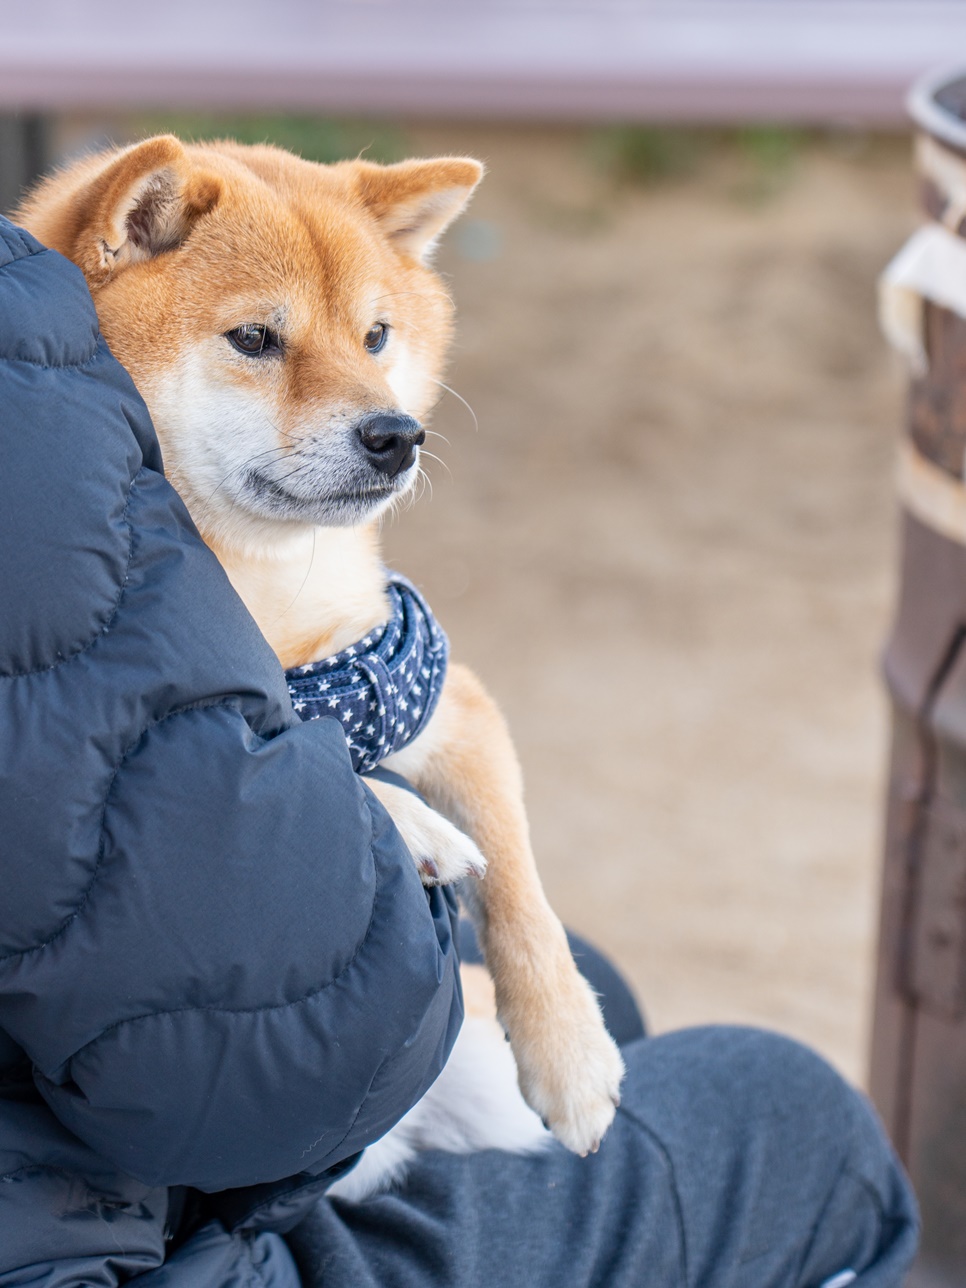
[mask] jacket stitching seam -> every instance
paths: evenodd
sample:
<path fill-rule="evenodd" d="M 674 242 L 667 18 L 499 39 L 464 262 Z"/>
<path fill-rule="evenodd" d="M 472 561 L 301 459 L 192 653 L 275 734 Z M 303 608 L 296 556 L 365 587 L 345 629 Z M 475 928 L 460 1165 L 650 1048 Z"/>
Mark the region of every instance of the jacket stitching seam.
<path fill-rule="evenodd" d="M 199 702 L 178 707 L 146 725 L 123 752 L 113 768 L 105 795 L 99 830 L 98 852 L 89 880 L 75 907 L 52 933 L 43 941 L 28 948 L 0 955 L 0 965 L 16 959 L 22 959 L 48 948 L 61 936 L 83 911 L 98 880 L 106 849 L 106 825 L 111 796 L 119 774 L 128 758 L 140 745 L 149 732 L 171 718 L 195 710 L 237 709 L 231 702 L 220 701 L 215 703 Z"/>
<path fill-rule="evenodd" d="M 312 1000 L 340 982 L 353 966 L 369 940 L 375 920 L 376 905 L 382 886 L 377 865 L 374 865 L 376 880 L 367 926 L 348 960 L 336 975 L 322 984 L 289 1001 L 246 1007 L 192 1006 L 154 1010 L 119 1020 L 101 1030 L 98 1034 L 69 1056 L 68 1060 L 76 1059 L 86 1050 L 109 1034 L 125 1026 L 163 1017 L 185 1014 L 213 1014 L 236 1015 L 260 1014 L 289 1009 Z M 227 703 L 219 703 L 202 709 L 214 709 L 218 707 L 233 709 Z M 366 797 L 366 805 L 371 825 L 372 818 L 371 807 Z M 369 844 L 371 849 L 374 832 L 370 825 Z M 36 948 L 44 948 L 52 941 L 48 941 Z M 79 907 L 70 920 L 80 912 Z M 65 927 L 55 933 L 61 934 Z M 38 949 L 25 950 L 30 953 Z"/>
<path fill-rule="evenodd" d="M 354 1129 L 363 1110 L 371 1097 L 373 1086 L 378 1078 L 401 1052 L 395 1052 L 385 1057 L 375 1071 L 367 1089 L 351 1122 L 347 1128 L 343 1136 L 332 1148 L 329 1152 L 330 1154 L 341 1148 Z"/>
<path fill-rule="evenodd" d="M 65 371 L 78 370 L 92 365 L 100 355 L 100 339 L 99 337 L 92 352 L 86 359 L 68 363 L 55 363 L 43 362 L 25 357 L 17 357 L 6 354 L 0 352 L 0 362 L 29 366 L 42 371 Z"/>
<path fill-rule="evenodd" d="M 386 1057 L 380 1063 L 373 1075 L 352 1119 L 342 1137 L 329 1148 L 328 1156 L 339 1150 L 354 1129 L 371 1095 L 373 1085 L 391 1061 L 391 1057 Z M 246 1225 L 261 1209 L 270 1207 L 274 1201 L 273 1196 L 255 1202 L 239 1217 L 232 1221 L 232 1230 L 242 1230 Z M 320 1188 L 319 1198 L 326 1191 L 322 1186 L 326 1178 L 324 1173 L 302 1185 L 285 1193 L 284 1197 L 288 1199 L 297 1198 L 306 1191 L 310 1191 L 317 1184 Z M 313 1152 L 324 1137 L 319 1138 L 301 1153 L 302 1158 Z"/>
<path fill-rule="evenodd" d="M 4 271 L 13 264 L 34 256 L 45 253 L 49 253 L 49 248 L 42 247 L 32 248 L 24 236 L 20 226 L 8 221 L 0 230 L 0 241 L 10 249 L 15 249 L 22 252 L 0 267 L 0 271 Z M 11 243 L 16 243 L 12 247 Z"/>
<path fill-rule="evenodd" d="M 343 1136 L 328 1150 L 329 1156 L 339 1150 L 351 1134 L 371 1096 L 373 1087 L 377 1080 L 395 1060 L 401 1056 L 402 1051 L 389 1054 L 382 1060 L 374 1073 L 354 1115 Z M 248 1221 L 262 1209 L 271 1206 L 274 1198 L 270 1197 L 256 1202 L 232 1223 L 232 1230 L 242 1230 Z M 312 1188 L 313 1184 L 324 1181 L 325 1173 L 286 1194 L 287 1198 L 296 1198 Z M 682 1257 L 686 1264 L 683 1245 L 683 1215 L 680 1208 L 680 1203 L 675 1190 L 676 1209 L 681 1226 L 682 1236 Z M 313 1151 L 323 1138 L 321 1137 L 303 1151 L 301 1158 Z M 673 1181 L 674 1177 L 673 1167 L 663 1145 L 657 1143 L 664 1153 Z"/>
<path fill-rule="evenodd" d="M 0 266 L 0 273 L 5 273 L 15 265 L 34 257 L 53 254 L 49 247 L 32 248 L 22 234 L 17 225 L 12 224 L 8 227 L 4 227 L 0 236 L 0 241 L 10 249 L 12 241 L 16 243 L 16 248 L 23 252 Z M 74 370 L 90 365 L 97 357 L 101 347 L 102 337 L 98 331 L 95 340 L 95 345 L 90 357 L 80 362 L 62 364 L 40 363 L 27 358 L 14 358 L 0 353 L 0 361 L 9 362 L 17 362 L 36 367 L 41 370 Z"/>
<path fill-rule="evenodd" d="M 134 557 L 135 541 L 134 527 L 130 520 L 130 511 L 135 491 L 142 474 L 146 472 L 146 467 L 142 464 L 131 478 L 120 521 L 128 529 L 128 548 L 123 571 L 114 601 L 107 618 L 92 637 L 84 644 L 65 656 L 58 658 L 50 664 L 24 670 L 0 671 L 0 680 L 25 678 L 30 676 L 49 673 L 89 652 L 103 636 L 107 635 L 115 624 L 129 580 Z"/>

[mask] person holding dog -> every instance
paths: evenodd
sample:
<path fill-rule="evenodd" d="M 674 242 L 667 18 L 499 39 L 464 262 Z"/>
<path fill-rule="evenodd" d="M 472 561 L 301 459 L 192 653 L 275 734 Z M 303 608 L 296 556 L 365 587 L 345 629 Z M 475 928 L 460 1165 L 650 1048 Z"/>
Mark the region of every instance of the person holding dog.
<path fill-rule="evenodd" d="M 554 1144 L 532 1155 L 424 1153 L 397 1188 L 357 1204 L 325 1198 L 326 1190 L 421 1097 L 443 1066 L 462 1019 L 456 902 L 445 889 L 425 890 L 388 817 L 353 766 L 334 721 L 301 722 L 292 710 L 281 669 L 167 483 L 147 409 L 104 343 L 80 272 L 7 222 L 0 220 L 0 421 L 5 467 L 0 479 L 0 696 L 0 1287 L 143 1284 L 145 1288 L 477 1285 L 803 1288 L 899 1286 L 916 1248 L 917 1218 L 909 1187 L 868 1104 L 811 1052 L 775 1034 L 711 1028 L 647 1039 L 626 988 L 596 956 L 583 959 L 629 1068 L 616 1120 L 597 1154 L 583 1160 Z"/>

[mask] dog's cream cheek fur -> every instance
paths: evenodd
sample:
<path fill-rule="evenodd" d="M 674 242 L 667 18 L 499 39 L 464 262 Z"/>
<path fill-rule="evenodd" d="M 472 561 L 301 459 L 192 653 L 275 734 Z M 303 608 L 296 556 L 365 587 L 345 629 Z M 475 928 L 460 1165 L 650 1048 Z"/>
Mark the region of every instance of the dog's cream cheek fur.
<path fill-rule="evenodd" d="M 238 506 L 235 497 L 248 462 L 258 462 L 278 447 L 278 436 L 273 427 L 271 400 L 258 397 L 249 389 L 226 380 L 214 381 L 210 373 L 211 358 L 203 349 L 185 348 L 167 368 L 142 380 L 142 390 L 157 422 L 165 427 L 163 447 L 166 472 L 184 500 L 197 526 L 219 546 L 236 545 L 245 552 L 279 540 L 279 523 L 262 520 Z"/>
<path fill-rule="evenodd" d="M 419 362 L 404 341 L 400 340 L 395 347 L 392 364 L 387 374 L 387 382 L 395 395 L 398 407 L 402 410 L 417 417 L 425 413 L 426 407 L 436 400 L 430 387 L 436 383 L 429 377 L 424 364 Z"/>

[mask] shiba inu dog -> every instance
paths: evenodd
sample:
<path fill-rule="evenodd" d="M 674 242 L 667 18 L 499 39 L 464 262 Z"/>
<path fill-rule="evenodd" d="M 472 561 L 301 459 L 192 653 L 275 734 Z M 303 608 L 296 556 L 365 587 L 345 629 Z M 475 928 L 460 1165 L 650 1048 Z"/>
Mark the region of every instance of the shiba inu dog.
<path fill-rule="evenodd" d="M 473 159 L 445 158 L 382 166 L 362 161 L 319 166 L 269 146 L 247 147 L 225 142 L 191 146 L 162 135 L 136 145 L 88 157 L 41 183 L 14 216 L 36 236 L 80 266 L 92 292 L 104 335 L 146 400 L 160 437 L 168 476 L 285 668 L 309 667 L 376 631 L 387 616 L 387 586 L 378 546 L 377 519 L 416 482 L 425 418 L 435 401 L 452 325 L 452 304 L 428 261 L 437 238 L 465 206 L 483 171 Z M 475 675 L 453 664 L 428 724 L 384 762 L 411 780 L 427 803 L 400 787 L 372 783 L 405 839 L 426 882 L 465 880 L 461 890 L 476 925 L 525 1102 L 565 1146 L 581 1154 L 596 1149 L 614 1114 L 624 1067 L 590 989 L 575 968 L 562 928 L 543 894 L 530 844 L 517 759 L 503 719 Z M 456 1145 L 432 1137 L 439 1110 L 424 1115 L 412 1137 L 418 1147 L 527 1146 L 535 1131 L 512 1113 L 497 1130 L 492 1108 L 462 1108 L 459 1078 L 444 1076 L 430 1094 L 445 1098 L 450 1122 L 476 1115 L 451 1133 Z M 491 1017 L 486 1041 L 506 1048 Z M 484 996 L 475 1013 L 483 1022 L 494 1004 Z M 503 1096 L 504 1071 L 490 1093 Z"/>

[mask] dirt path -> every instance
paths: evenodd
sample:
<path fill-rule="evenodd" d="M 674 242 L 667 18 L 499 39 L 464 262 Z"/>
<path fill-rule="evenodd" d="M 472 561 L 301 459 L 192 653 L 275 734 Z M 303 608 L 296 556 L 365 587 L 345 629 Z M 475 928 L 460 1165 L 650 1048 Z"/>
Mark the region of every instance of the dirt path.
<path fill-rule="evenodd" d="M 864 1077 L 887 718 L 876 667 L 890 612 L 894 542 L 891 466 L 904 384 L 874 326 L 874 277 L 913 225 L 912 184 L 905 145 L 808 146 L 769 191 L 750 190 L 742 167 L 719 149 L 692 176 L 618 193 L 586 158 L 576 132 L 449 129 L 413 131 L 419 149 L 483 155 L 492 170 L 470 214 L 443 251 L 461 314 L 460 345 L 448 380 L 476 410 L 479 431 L 460 402 L 445 396 L 432 426 L 451 441 L 433 446 L 450 470 L 432 467 L 433 489 L 389 533 L 389 558 L 424 584 L 450 632 L 457 654 L 479 668 L 509 714 L 525 766 L 535 843 L 554 904 L 569 922 L 610 948 L 638 987 L 654 1028 L 732 1020 L 770 1025 L 814 1043 L 851 1077 Z"/>

